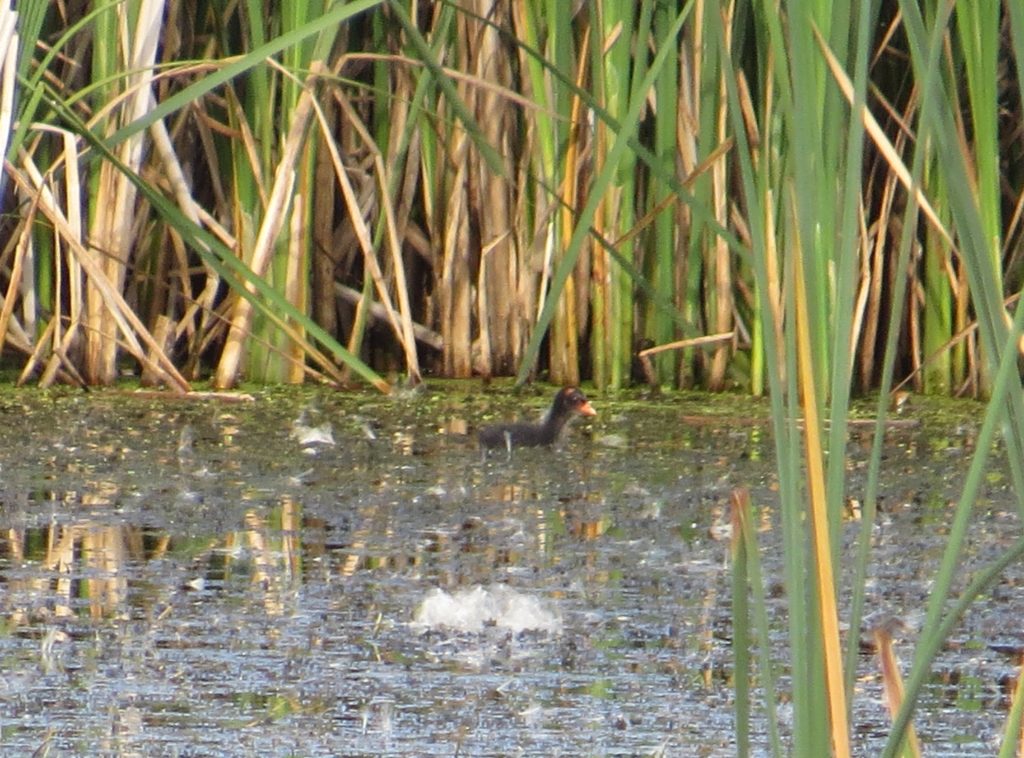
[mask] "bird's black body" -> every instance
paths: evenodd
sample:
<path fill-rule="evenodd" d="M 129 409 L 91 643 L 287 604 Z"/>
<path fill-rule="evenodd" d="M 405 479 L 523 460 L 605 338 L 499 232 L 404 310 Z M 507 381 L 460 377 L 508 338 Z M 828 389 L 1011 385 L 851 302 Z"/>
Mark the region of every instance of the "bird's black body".
<path fill-rule="evenodd" d="M 589 416 L 597 415 L 587 398 L 578 388 L 565 387 L 556 394 L 551 407 L 540 424 L 523 423 L 510 423 L 484 427 L 479 434 L 479 442 L 484 449 L 503 447 L 510 451 L 512 447 L 549 446 L 555 443 L 564 427 L 574 414 Z"/>

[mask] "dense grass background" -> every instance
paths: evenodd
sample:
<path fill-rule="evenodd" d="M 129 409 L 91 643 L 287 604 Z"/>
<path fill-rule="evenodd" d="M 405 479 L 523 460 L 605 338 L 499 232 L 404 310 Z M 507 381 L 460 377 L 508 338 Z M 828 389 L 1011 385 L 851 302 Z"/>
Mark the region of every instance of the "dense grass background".
<path fill-rule="evenodd" d="M 855 390 L 879 387 L 885 342 L 896 333 L 895 380 L 920 390 L 977 394 L 987 388 L 981 338 L 1020 280 L 1023 144 L 1017 8 L 991 0 L 945 9 L 927 2 L 919 31 L 897 3 L 815 3 L 794 9 L 756 2 L 522 3 L 141 2 L 62 4 L 28 0 L 5 12 L 5 80 L 5 150 L 1 328 L 8 360 L 24 367 L 24 377 L 109 382 L 129 354 L 159 380 L 178 384 L 210 374 L 223 387 L 241 378 L 298 382 L 311 374 L 341 380 L 350 370 L 457 376 L 547 373 L 553 381 L 617 387 L 640 381 L 764 392 L 769 366 L 778 366 L 798 258 L 824 371 L 836 364 Z M 981 246 L 991 269 L 981 281 L 971 274 L 966 247 Z M 977 224 L 961 216 L 954 196 L 964 191 L 977 208 Z M 932 60 L 924 61 L 929 34 L 942 40 Z M 678 344 L 640 359 L 639 349 Z"/>

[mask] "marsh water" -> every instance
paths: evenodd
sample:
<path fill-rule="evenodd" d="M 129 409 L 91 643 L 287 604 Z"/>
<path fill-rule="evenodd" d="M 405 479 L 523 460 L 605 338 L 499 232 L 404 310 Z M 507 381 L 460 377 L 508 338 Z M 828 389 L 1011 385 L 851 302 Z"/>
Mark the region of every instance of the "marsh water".
<path fill-rule="evenodd" d="M 439 755 L 732 755 L 734 751 L 728 515 L 731 489 L 748 486 L 755 503 L 779 661 L 785 660 L 787 600 L 783 585 L 779 508 L 767 409 L 749 401 L 681 395 L 618 402 L 593 398 L 600 416 L 573 425 L 560 448 L 481 457 L 470 435 L 482 422 L 542 413 L 550 398 L 547 388 L 518 395 L 461 388 L 391 397 L 309 390 L 255 394 L 248 399 L 175 399 L 117 391 L 7 394 L 0 402 L 0 755 Z M 868 600 L 872 619 L 902 621 L 896 654 L 909 661 L 952 509 L 965 473 L 977 427 L 965 422 L 899 425 L 889 430 Z M 964 622 L 934 668 L 915 723 L 926 752 L 937 755 L 991 755 L 1007 713 L 1006 682 L 1017 673 L 1010 653 L 1022 649 L 1023 571 L 1014 565 Z M 963 567 L 965 578 L 1016 538 L 1020 528 L 1004 465 L 996 454 Z M 857 755 L 877 754 L 888 725 L 876 660 L 868 650 L 860 658 L 853 721 Z M 860 497 L 871 432 L 854 427 L 848 463 L 852 498 Z M 788 681 L 784 674 L 774 695 L 786 719 Z M 852 507 L 845 528 L 851 540 L 860 526 Z M 767 738 L 759 720 L 753 737 L 762 750 Z"/>

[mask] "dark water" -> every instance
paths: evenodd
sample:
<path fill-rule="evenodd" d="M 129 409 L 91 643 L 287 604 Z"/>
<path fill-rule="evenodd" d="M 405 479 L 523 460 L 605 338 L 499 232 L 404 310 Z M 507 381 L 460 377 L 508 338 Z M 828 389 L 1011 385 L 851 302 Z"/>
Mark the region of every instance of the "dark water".
<path fill-rule="evenodd" d="M 484 460 L 464 433 L 485 420 L 516 415 L 514 402 L 541 411 L 548 394 L 516 399 L 460 392 L 392 398 L 327 393 L 257 395 L 252 403 L 158 400 L 103 393 L 7 396 L 0 405 L 0 754 L 49 755 L 731 755 L 733 748 L 729 544 L 718 537 L 733 486 L 749 486 L 757 507 L 776 638 L 784 653 L 786 612 L 772 443 L 757 406 L 706 417 L 699 398 L 613 404 L 594 399 L 601 416 L 572 427 L 563 448 Z M 876 617 L 898 616 L 909 624 L 896 653 L 908 662 L 947 524 L 967 462 L 973 428 L 966 424 L 940 440 L 920 427 L 892 432 L 868 603 Z M 1015 566 L 957 631 L 922 701 L 917 731 L 929 754 L 989 755 L 1006 717 L 1005 680 L 1016 672 L 1002 650 L 1021 648 L 1024 572 Z M 501 610 L 473 631 L 414 621 L 421 604 L 439 589 L 456 597 L 478 587 L 476 598 L 512 597 L 530 607 L 513 625 Z M 1016 538 L 1020 527 L 998 463 L 977 514 L 964 577 Z M 874 656 L 861 657 L 853 721 L 858 755 L 876 754 L 888 728 Z M 854 433 L 850 462 L 852 494 L 858 495 L 869 439 Z M 309 442 L 315 430 L 326 423 L 335 444 Z M 776 697 L 786 715 L 785 678 Z"/>

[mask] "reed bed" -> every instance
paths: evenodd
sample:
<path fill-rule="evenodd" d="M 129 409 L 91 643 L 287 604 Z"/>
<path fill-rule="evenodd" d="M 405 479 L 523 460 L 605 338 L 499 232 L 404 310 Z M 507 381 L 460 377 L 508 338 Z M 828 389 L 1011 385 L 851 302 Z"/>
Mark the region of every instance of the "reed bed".
<path fill-rule="evenodd" d="M 895 722 L 888 754 L 901 752 L 927 667 L 959 615 L 1021 550 L 1015 547 L 954 598 L 954 577 L 992 439 L 1001 431 L 1024 513 L 1024 395 L 1020 391 L 1023 141 L 1024 6 L 1014 2 L 720 2 L 406 1 L 181 3 L 170 0 L 128 0 L 73 6 L 26 0 L 1 7 L 0 133 L 4 139 L 0 338 L 22 381 L 110 383 L 126 368 L 180 391 L 204 376 L 223 388 L 242 380 L 348 382 L 354 374 L 387 392 L 385 375 L 516 376 L 614 389 L 634 383 L 768 393 L 779 464 L 793 690 L 793 754 L 847 755 L 858 635 L 839 631 L 860 628 L 888 397 L 897 388 L 986 397 L 987 415 L 909 675 L 890 700 Z M 849 400 L 854 392 L 878 392 L 876 440 L 858 543 L 848 576 L 837 576 Z M 735 611 L 739 640 L 768 640 L 755 541 L 737 516 Z M 738 672 L 768 683 L 777 664 L 762 643 L 757 662 L 738 654 Z M 745 753 L 753 690 L 744 683 L 737 694 L 738 746 Z M 767 705 L 774 751 L 782 751 L 774 709 Z M 852 607 L 838 608 L 838 588 L 849 581 Z"/>
<path fill-rule="evenodd" d="M 870 34 L 854 40 L 849 8 L 816 7 L 805 28 L 822 36 L 806 50 L 807 82 L 795 57 L 796 14 L 774 17 L 762 3 L 525 3 L 295 2 L 269 8 L 254 0 L 230 4 L 127 0 L 77 9 L 35 1 L 4 8 L 4 94 L 3 295 L 0 336 L 23 380 L 110 383 L 125 369 L 178 388 L 205 376 L 224 388 L 240 381 L 344 381 L 351 375 L 515 376 L 615 388 L 638 382 L 764 392 L 784 323 L 792 244 L 812 246 L 806 262 L 810 317 L 825 324 L 819 349 L 833 326 L 850 333 L 818 369 L 850 357 L 852 390 L 877 389 L 889 325 L 901 335 L 893 383 L 920 391 L 981 395 L 988 391 L 975 283 L 972 288 L 939 143 L 923 129 L 924 84 L 905 63 L 912 54 L 905 15 L 891 2 L 872 10 Z M 1010 302 L 1021 268 L 1021 94 L 1014 61 L 1013 7 L 988 0 L 949 16 L 937 85 L 951 109 L 954 148 L 968 157 L 968 183 L 982 210 L 976 232 L 988 240 L 993 292 Z M 753 205 L 742 190 L 742 161 L 751 160 L 760 201 Z M 209 257 L 239 261 L 247 271 L 224 278 Z M 853 98 L 856 56 L 861 55 L 865 88 Z M 178 211 L 169 217 L 140 185 L 158 194 Z M 794 208 L 796 192 L 817 194 L 810 208 Z M 906 262 L 896 254 L 906 225 L 911 234 Z M 682 342 L 640 362 L 638 351 Z M 754 237 L 753 225 L 764 226 L 765 250 Z M 913 193 L 922 211 L 905 213 Z M 730 337 L 698 346 L 711 333 Z"/>

